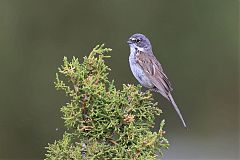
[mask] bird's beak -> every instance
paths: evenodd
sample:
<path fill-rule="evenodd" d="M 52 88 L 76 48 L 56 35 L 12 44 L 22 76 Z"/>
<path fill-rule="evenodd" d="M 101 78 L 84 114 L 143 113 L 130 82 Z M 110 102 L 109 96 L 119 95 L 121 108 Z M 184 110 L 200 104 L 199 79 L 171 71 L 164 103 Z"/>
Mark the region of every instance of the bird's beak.
<path fill-rule="evenodd" d="M 129 39 L 127 42 L 128 44 L 132 44 L 132 43 Z"/>

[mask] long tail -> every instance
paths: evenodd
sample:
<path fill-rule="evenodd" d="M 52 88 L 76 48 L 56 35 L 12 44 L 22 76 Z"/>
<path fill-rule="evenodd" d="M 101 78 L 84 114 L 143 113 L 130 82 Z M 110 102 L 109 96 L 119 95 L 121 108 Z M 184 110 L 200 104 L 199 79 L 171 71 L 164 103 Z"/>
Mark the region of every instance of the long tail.
<path fill-rule="evenodd" d="M 181 120 L 185 128 L 187 128 L 186 124 L 182 116 L 180 111 L 175 102 L 171 94 L 168 95 L 170 101 L 171 101 L 172 104 L 177 113 Z"/>

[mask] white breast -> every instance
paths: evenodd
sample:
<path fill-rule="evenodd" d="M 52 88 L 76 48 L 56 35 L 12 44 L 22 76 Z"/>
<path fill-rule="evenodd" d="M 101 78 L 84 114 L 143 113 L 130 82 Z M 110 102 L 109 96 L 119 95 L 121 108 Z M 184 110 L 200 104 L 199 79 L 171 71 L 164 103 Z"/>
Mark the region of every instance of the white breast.
<path fill-rule="evenodd" d="M 131 48 L 131 53 L 129 57 L 129 62 L 131 70 L 136 79 L 138 80 L 141 85 L 147 88 L 153 88 L 154 86 L 151 81 L 146 75 L 142 69 L 141 66 L 140 66 L 136 63 L 135 54 L 135 48 L 133 51 Z"/>

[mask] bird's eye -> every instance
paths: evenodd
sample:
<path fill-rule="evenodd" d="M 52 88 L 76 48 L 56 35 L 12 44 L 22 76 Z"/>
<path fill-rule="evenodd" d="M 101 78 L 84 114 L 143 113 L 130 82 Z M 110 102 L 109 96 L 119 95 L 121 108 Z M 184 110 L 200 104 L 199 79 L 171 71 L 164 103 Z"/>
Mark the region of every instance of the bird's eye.
<path fill-rule="evenodd" d="M 138 44 L 141 40 L 142 39 L 136 39 L 136 41 Z"/>

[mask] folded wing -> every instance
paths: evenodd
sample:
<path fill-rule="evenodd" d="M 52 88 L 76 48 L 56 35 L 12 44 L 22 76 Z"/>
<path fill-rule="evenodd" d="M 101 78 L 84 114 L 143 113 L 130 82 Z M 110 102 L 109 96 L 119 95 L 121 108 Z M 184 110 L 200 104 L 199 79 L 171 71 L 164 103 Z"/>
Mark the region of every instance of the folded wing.
<path fill-rule="evenodd" d="M 136 62 L 141 66 L 145 73 L 155 86 L 156 88 L 160 90 L 161 94 L 168 99 L 169 99 L 168 94 L 173 90 L 171 86 L 171 84 L 167 77 L 164 73 L 160 63 L 157 61 L 156 57 L 152 54 L 140 52 L 137 54 L 136 55 Z"/>

